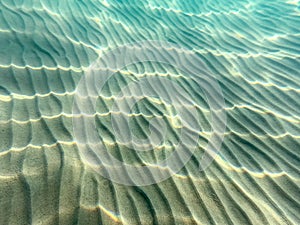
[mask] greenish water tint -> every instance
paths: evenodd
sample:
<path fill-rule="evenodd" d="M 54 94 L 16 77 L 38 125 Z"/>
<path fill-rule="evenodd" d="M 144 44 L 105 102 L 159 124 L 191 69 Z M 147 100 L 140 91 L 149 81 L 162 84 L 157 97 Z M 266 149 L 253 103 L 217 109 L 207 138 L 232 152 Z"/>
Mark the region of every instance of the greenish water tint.
<path fill-rule="evenodd" d="M 244 0 L 164 1 L 52 0 L 0 0 L 0 225 L 39 224 L 81 224 L 85 225 L 102 224 L 266 224 L 300 224 L 300 199 L 299 194 L 300 180 L 300 25 L 300 4 L 299 0 L 249 1 Z M 227 126 L 222 147 L 215 161 L 203 172 L 198 171 L 199 162 L 195 156 L 174 176 L 160 183 L 143 187 L 129 187 L 116 184 L 98 174 L 82 161 L 74 136 L 72 122 L 72 109 L 75 90 L 88 67 L 105 52 L 125 44 L 149 40 L 168 41 L 196 53 L 212 72 L 220 84 L 226 104 Z M 104 94 L 97 99 L 97 112 L 95 116 L 98 132 L 112 155 L 134 165 L 155 165 L 155 160 L 162 159 L 173 151 L 172 145 L 178 142 L 176 131 L 178 124 L 166 107 L 164 103 L 145 97 L 134 110 L 132 118 L 135 129 L 142 137 L 151 116 L 165 116 L 169 124 L 169 139 L 153 152 L 139 155 L 117 142 L 111 131 L 110 109 L 116 96 L 115 92 L 125 85 L 146 76 L 166 77 L 191 93 L 195 102 L 194 108 L 198 113 L 201 126 L 196 156 L 202 155 L 211 130 L 210 110 L 203 92 L 189 79 L 187 74 L 169 65 L 147 62 L 129 66 L 119 71 L 107 86 Z"/>

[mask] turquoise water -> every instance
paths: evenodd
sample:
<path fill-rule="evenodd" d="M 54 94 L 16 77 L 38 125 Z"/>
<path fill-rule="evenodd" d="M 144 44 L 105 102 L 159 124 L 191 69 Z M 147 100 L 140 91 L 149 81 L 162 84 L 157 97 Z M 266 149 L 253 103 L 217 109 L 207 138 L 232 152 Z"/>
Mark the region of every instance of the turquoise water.
<path fill-rule="evenodd" d="M 144 1 L 52 0 L 0 0 L 0 225 L 37 224 L 81 224 L 85 225 L 102 224 L 242 224 L 300 224 L 300 40 L 300 2 L 296 0 L 255 1 L 233 0 Z M 182 125 L 178 118 L 175 105 L 169 104 L 161 99 L 154 99 L 144 93 L 142 100 L 128 117 L 131 124 L 125 131 L 133 131 L 138 138 L 143 139 L 149 134 L 149 120 L 154 117 L 163 118 L 167 125 L 167 138 L 149 153 L 137 153 L 116 139 L 111 121 L 112 105 L 123 87 L 144 77 L 166 77 L 191 96 L 192 105 L 201 128 L 197 131 L 200 138 L 194 155 L 187 164 L 173 176 L 159 183 L 146 186 L 127 186 L 113 182 L 97 173 L 102 167 L 95 169 L 82 158 L 72 126 L 74 96 L 79 83 L 94 62 L 111 50 L 127 44 L 151 40 L 172 43 L 188 54 L 196 54 L 218 82 L 223 93 L 227 120 L 222 146 L 211 165 L 205 171 L 199 171 L 199 158 L 205 153 L 205 145 L 211 133 L 211 109 L 205 95 L 187 73 L 175 67 L 157 62 L 142 62 L 114 71 L 117 75 L 107 83 L 102 95 L 98 96 L 95 119 L 99 136 L 105 145 L 106 150 L 120 160 L 133 165 L 151 165 L 159 168 L 157 162 L 169 156 L 181 139 L 179 129 Z M 178 63 L 188 66 L 192 63 L 170 49 L 168 54 L 164 51 L 164 57 L 175 57 Z M 153 89 L 161 88 L 167 93 L 172 91 L 165 86 L 157 85 Z M 188 119 L 192 125 L 194 117 Z M 185 108 L 185 103 L 179 106 Z"/>

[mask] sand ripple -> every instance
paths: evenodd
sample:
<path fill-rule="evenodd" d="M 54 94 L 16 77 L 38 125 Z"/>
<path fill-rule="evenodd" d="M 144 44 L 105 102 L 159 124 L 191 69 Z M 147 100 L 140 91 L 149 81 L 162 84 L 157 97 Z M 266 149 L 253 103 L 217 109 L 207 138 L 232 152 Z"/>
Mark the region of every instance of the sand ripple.
<path fill-rule="evenodd" d="M 24 1 L 0 0 L 0 224 L 81 224 L 85 225 L 102 224 L 171 224 L 300 224 L 300 12 L 300 2 L 279 0 L 269 1 L 253 0 L 206 1 L 114 0 L 95 1 L 55 0 Z M 198 112 L 201 123 L 199 146 L 195 156 L 178 174 L 159 184 L 143 187 L 127 187 L 113 183 L 97 174 L 82 161 L 78 152 L 78 144 L 73 140 L 72 121 L 72 107 L 75 88 L 87 67 L 105 51 L 123 44 L 144 40 L 162 40 L 176 43 L 197 53 L 213 72 L 220 83 L 226 103 L 227 128 L 222 149 L 213 164 L 203 172 L 199 172 L 197 156 L 203 154 L 203 147 L 210 133 L 210 111 L 204 95 L 187 75 L 171 66 L 154 63 L 137 64 L 116 72 L 117 76 L 110 81 L 103 96 L 98 96 L 96 120 L 101 136 L 109 151 L 121 159 L 133 163 L 148 163 L 163 158 L 175 149 L 173 144 L 178 142 L 178 127 L 173 116 L 167 113 L 168 103 L 154 100 L 145 95 L 136 111 L 128 115 L 135 125 L 136 130 L 141 134 L 147 129 L 145 123 L 155 115 L 166 119 L 170 128 L 168 135 L 169 141 L 160 145 L 153 153 L 134 154 L 122 143 L 115 141 L 109 117 L 113 113 L 110 108 L 120 89 L 130 81 L 146 76 L 166 76 L 196 98 L 196 104 L 190 106 Z"/>

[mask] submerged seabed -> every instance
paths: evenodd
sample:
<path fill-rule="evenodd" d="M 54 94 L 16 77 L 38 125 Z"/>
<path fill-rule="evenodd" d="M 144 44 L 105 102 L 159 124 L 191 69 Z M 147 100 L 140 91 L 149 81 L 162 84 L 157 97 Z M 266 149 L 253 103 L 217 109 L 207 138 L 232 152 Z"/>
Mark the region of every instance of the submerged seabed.
<path fill-rule="evenodd" d="M 300 224 L 300 63 L 300 9 L 298 0 L 250 1 L 233 0 L 199 1 L 115 1 L 36 0 L 0 0 L 0 224 L 81 224 L 85 225 L 102 224 L 242 224 Z M 143 187 L 129 187 L 115 184 L 97 174 L 80 159 L 77 146 L 72 136 L 72 100 L 75 88 L 87 67 L 105 50 L 127 43 L 149 39 L 173 42 L 195 51 L 204 60 L 220 82 L 226 103 L 227 129 L 221 152 L 212 165 L 202 173 L 198 172 L 198 162 L 194 157 L 179 174 L 159 184 Z M 148 63 L 134 66 L 118 73 L 121 83 L 114 79 L 109 85 L 105 96 L 99 98 L 98 124 L 100 133 L 112 152 L 130 161 L 147 160 L 163 157 L 172 150 L 172 145 L 166 143 L 150 155 L 138 156 L 115 142 L 110 130 L 108 105 L 113 101 L 115 91 L 128 80 L 149 74 L 166 75 L 193 93 L 199 92 L 180 71 L 165 65 Z M 144 108 L 133 115 L 137 131 L 144 129 L 147 112 L 164 114 L 164 102 L 154 103 L 145 96 Z M 209 132 L 209 109 L 200 94 L 195 106 L 202 116 L 203 126 L 201 140 L 205 141 Z M 200 142 L 199 152 L 204 151 Z"/>

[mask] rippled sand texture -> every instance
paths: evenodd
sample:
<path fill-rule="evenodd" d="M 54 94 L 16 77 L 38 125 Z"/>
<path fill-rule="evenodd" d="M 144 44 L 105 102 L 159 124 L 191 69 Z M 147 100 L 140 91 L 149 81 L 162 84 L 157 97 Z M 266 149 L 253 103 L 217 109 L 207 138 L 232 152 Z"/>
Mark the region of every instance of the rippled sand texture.
<path fill-rule="evenodd" d="M 186 224 L 300 224 L 300 33 L 300 4 L 298 0 L 250 1 L 232 0 L 146 1 L 88 0 L 84 1 L 66 0 L 0 0 L 0 225 L 39 224 L 80 224 L 84 225 L 103 224 L 159 224 L 163 225 Z M 193 158 L 179 174 L 159 184 L 143 187 L 128 187 L 115 184 L 100 176 L 82 163 L 72 133 L 72 100 L 75 88 L 87 67 L 104 51 L 126 43 L 150 39 L 174 42 L 198 53 L 219 80 L 225 97 L 228 126 L 221 152 L 213 164 L 203 173 L 198 172 L 198 161 Z M 99 131 L 112 150 L 134 162 L 162 157 L 173 145 L 162 146 L 152 155 L 138 158 L 129 154 L 122 146 L 115 142 L 110 132 L 111 126 L 107 120 L 109 112 L 105 106 L 114 99 L 112 84 L 107 90 L 107 95 L 100 97 L 98 119 Z M 150 74 L 169 76 L 191 92 L 198 93 L 191 82 L 176 69 L 163 65 L 147 63 L 118 72 L 120 81 Z M 154 104 L 146 95 L 143 112 L 133 115 L 133 120 L 141 124 L 136 129 L 144 130 L 143 121 L 156 112 L 162 112 L 164 102 Z M 199 93 L 197 108 L 203 117 L 203 130 L 201 136 L 204 142 L 210 130 L 208 123 L 209 109 Z M 199 142 L 199 153 L 203 150 Z M 121 81 L 114 84 L 122 85 Z"/>

